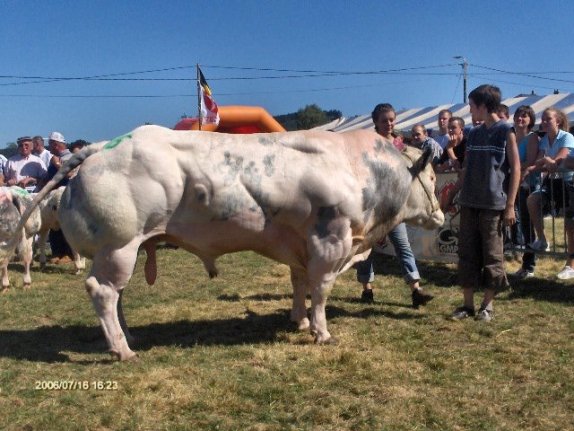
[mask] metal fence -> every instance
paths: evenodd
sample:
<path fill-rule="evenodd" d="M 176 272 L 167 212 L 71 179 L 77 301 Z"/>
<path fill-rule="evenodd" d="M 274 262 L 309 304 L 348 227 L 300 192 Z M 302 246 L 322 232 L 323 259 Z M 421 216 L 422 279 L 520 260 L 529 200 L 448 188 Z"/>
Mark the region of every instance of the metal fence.
<path fill-rule="evenodd" d="M 517 218 L 517 224 L 512 227 L 505 228 L 505 251 L 522 252 L 532 250 L 528 247 L 537 237 L 533 223 L 536 223 L 536 216 L 532 213 L 535 209 L 540 215 L 540 226 L 544 231 L 549 246 L 547 250 L 536 250 L 537 254 L 553 255 L 563 257 L 567 254 L 567 233 L 565 228 L 566 214 L 570 204 L 570 196 L 573 191 L 572 182 L 564 179 L 564 173 L 557 173 L 543 176 L 537 180 L 532 180 L 521 184 L 518 192 L 515 206 Z M 531 201 L 529 210 L 528 203 L 529 198 Z"/>

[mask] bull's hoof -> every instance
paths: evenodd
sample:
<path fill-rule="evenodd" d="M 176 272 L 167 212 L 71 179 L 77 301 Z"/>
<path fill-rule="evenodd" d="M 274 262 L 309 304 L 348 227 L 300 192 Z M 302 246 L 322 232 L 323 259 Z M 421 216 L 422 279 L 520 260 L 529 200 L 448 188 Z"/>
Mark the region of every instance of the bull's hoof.
<path fill-rule="evenodd" d="M 10 292 L 10 291 L 9 287 L 2 287 L 1 291 L 0 289 L 0 294 L 6 294 Z"/>
<path fill-rule="evenodd" d="M 331 337 L 325 340 L 319 340 L 319 337 L 315 337 L 315 344 L 322 345 L 337 345 L 339 344 L 337 339 L 335 337 Z"/>
<path fill-rule="evenodd" d="M 305 331 L 309 329 L 310 327 L 310 322 L 308 318 L 302 318 L 298 323 L 298 327 L 296 328 L 300 331 Z"/>
<path fill-rule="evenodd" d="M 139 358 L 138 358 L 136 353 L 130 350 L 127 351 L 129 352 L 119 352 L 111 350 L 109 352 L 113 359 L 120 361 L 126 361 L 135 362 L 139 361 Z"/>
<path fill-rule="evenodd" d="M 29 283 L 24 283 L 23 286 L 24 290 L 29 290 L 31 288 L 31 284 Z"/>
<path fill-rule="evenodd" d="M 75 273 L 73 274 L 76 275 L 80 275 L 84 272 L 83 271 L 82 269 L 76 269 Z"/>

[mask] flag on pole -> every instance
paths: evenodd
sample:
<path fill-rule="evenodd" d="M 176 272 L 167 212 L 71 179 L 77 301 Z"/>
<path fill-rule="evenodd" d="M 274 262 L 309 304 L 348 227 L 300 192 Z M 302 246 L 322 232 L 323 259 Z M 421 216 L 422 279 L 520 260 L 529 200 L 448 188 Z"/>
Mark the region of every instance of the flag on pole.
<path fill-rule="evenodd" d="M 211 90 L 202 72 L 198 66 L 199 76 L 200 106 L 201 124 L 214 124 L 218 125 L 220 120 L 218 111 L 218 107 L 213 98 Z"/>

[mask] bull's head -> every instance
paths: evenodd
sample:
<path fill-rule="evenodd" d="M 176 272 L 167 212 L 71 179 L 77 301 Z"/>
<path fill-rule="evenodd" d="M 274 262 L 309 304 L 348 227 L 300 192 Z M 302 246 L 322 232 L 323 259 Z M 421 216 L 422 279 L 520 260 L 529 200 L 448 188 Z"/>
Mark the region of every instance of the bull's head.
<path fill-rule="evenodd" d="M 407 160 L 407 164 L 411 164 L 409 171 L 412 176 L 412 180 L 410 193 L 403 209 L 404 213 L 404 221 L 410 224 L 420 226 L 427 229 L 436 229 L 444 223 L 444 215 L 440 208 L 439 203 L 435 195 L 436 176 L 430 162 L 433 156 L 431 148 L 427 148 L 424 152 L 408 146 L 402 153 Z"/>

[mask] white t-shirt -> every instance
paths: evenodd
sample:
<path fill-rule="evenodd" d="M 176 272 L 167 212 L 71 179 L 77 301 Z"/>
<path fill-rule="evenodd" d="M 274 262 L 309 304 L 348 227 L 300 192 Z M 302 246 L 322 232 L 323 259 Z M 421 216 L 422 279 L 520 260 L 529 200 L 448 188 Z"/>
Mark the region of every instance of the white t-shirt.
<path fill-rule="evenodd" d="M 37 155 L 44 163 L 45 167 L 48 168 L 52 155 L 50 151 L 44 149 L 41 154 Z"/>
<path fill-rule="evenodd" d="M 15 178 L 17 183 L 26 177 L 33 177 L 37 179 L 41 179 L 45 177 L 47 173 L 47 169 L 43 161 L 37 156 L 30 154 L 27 158 L 19 154 L 16 154 L 8 159 L 5 169 L 5 181 Z"/>

